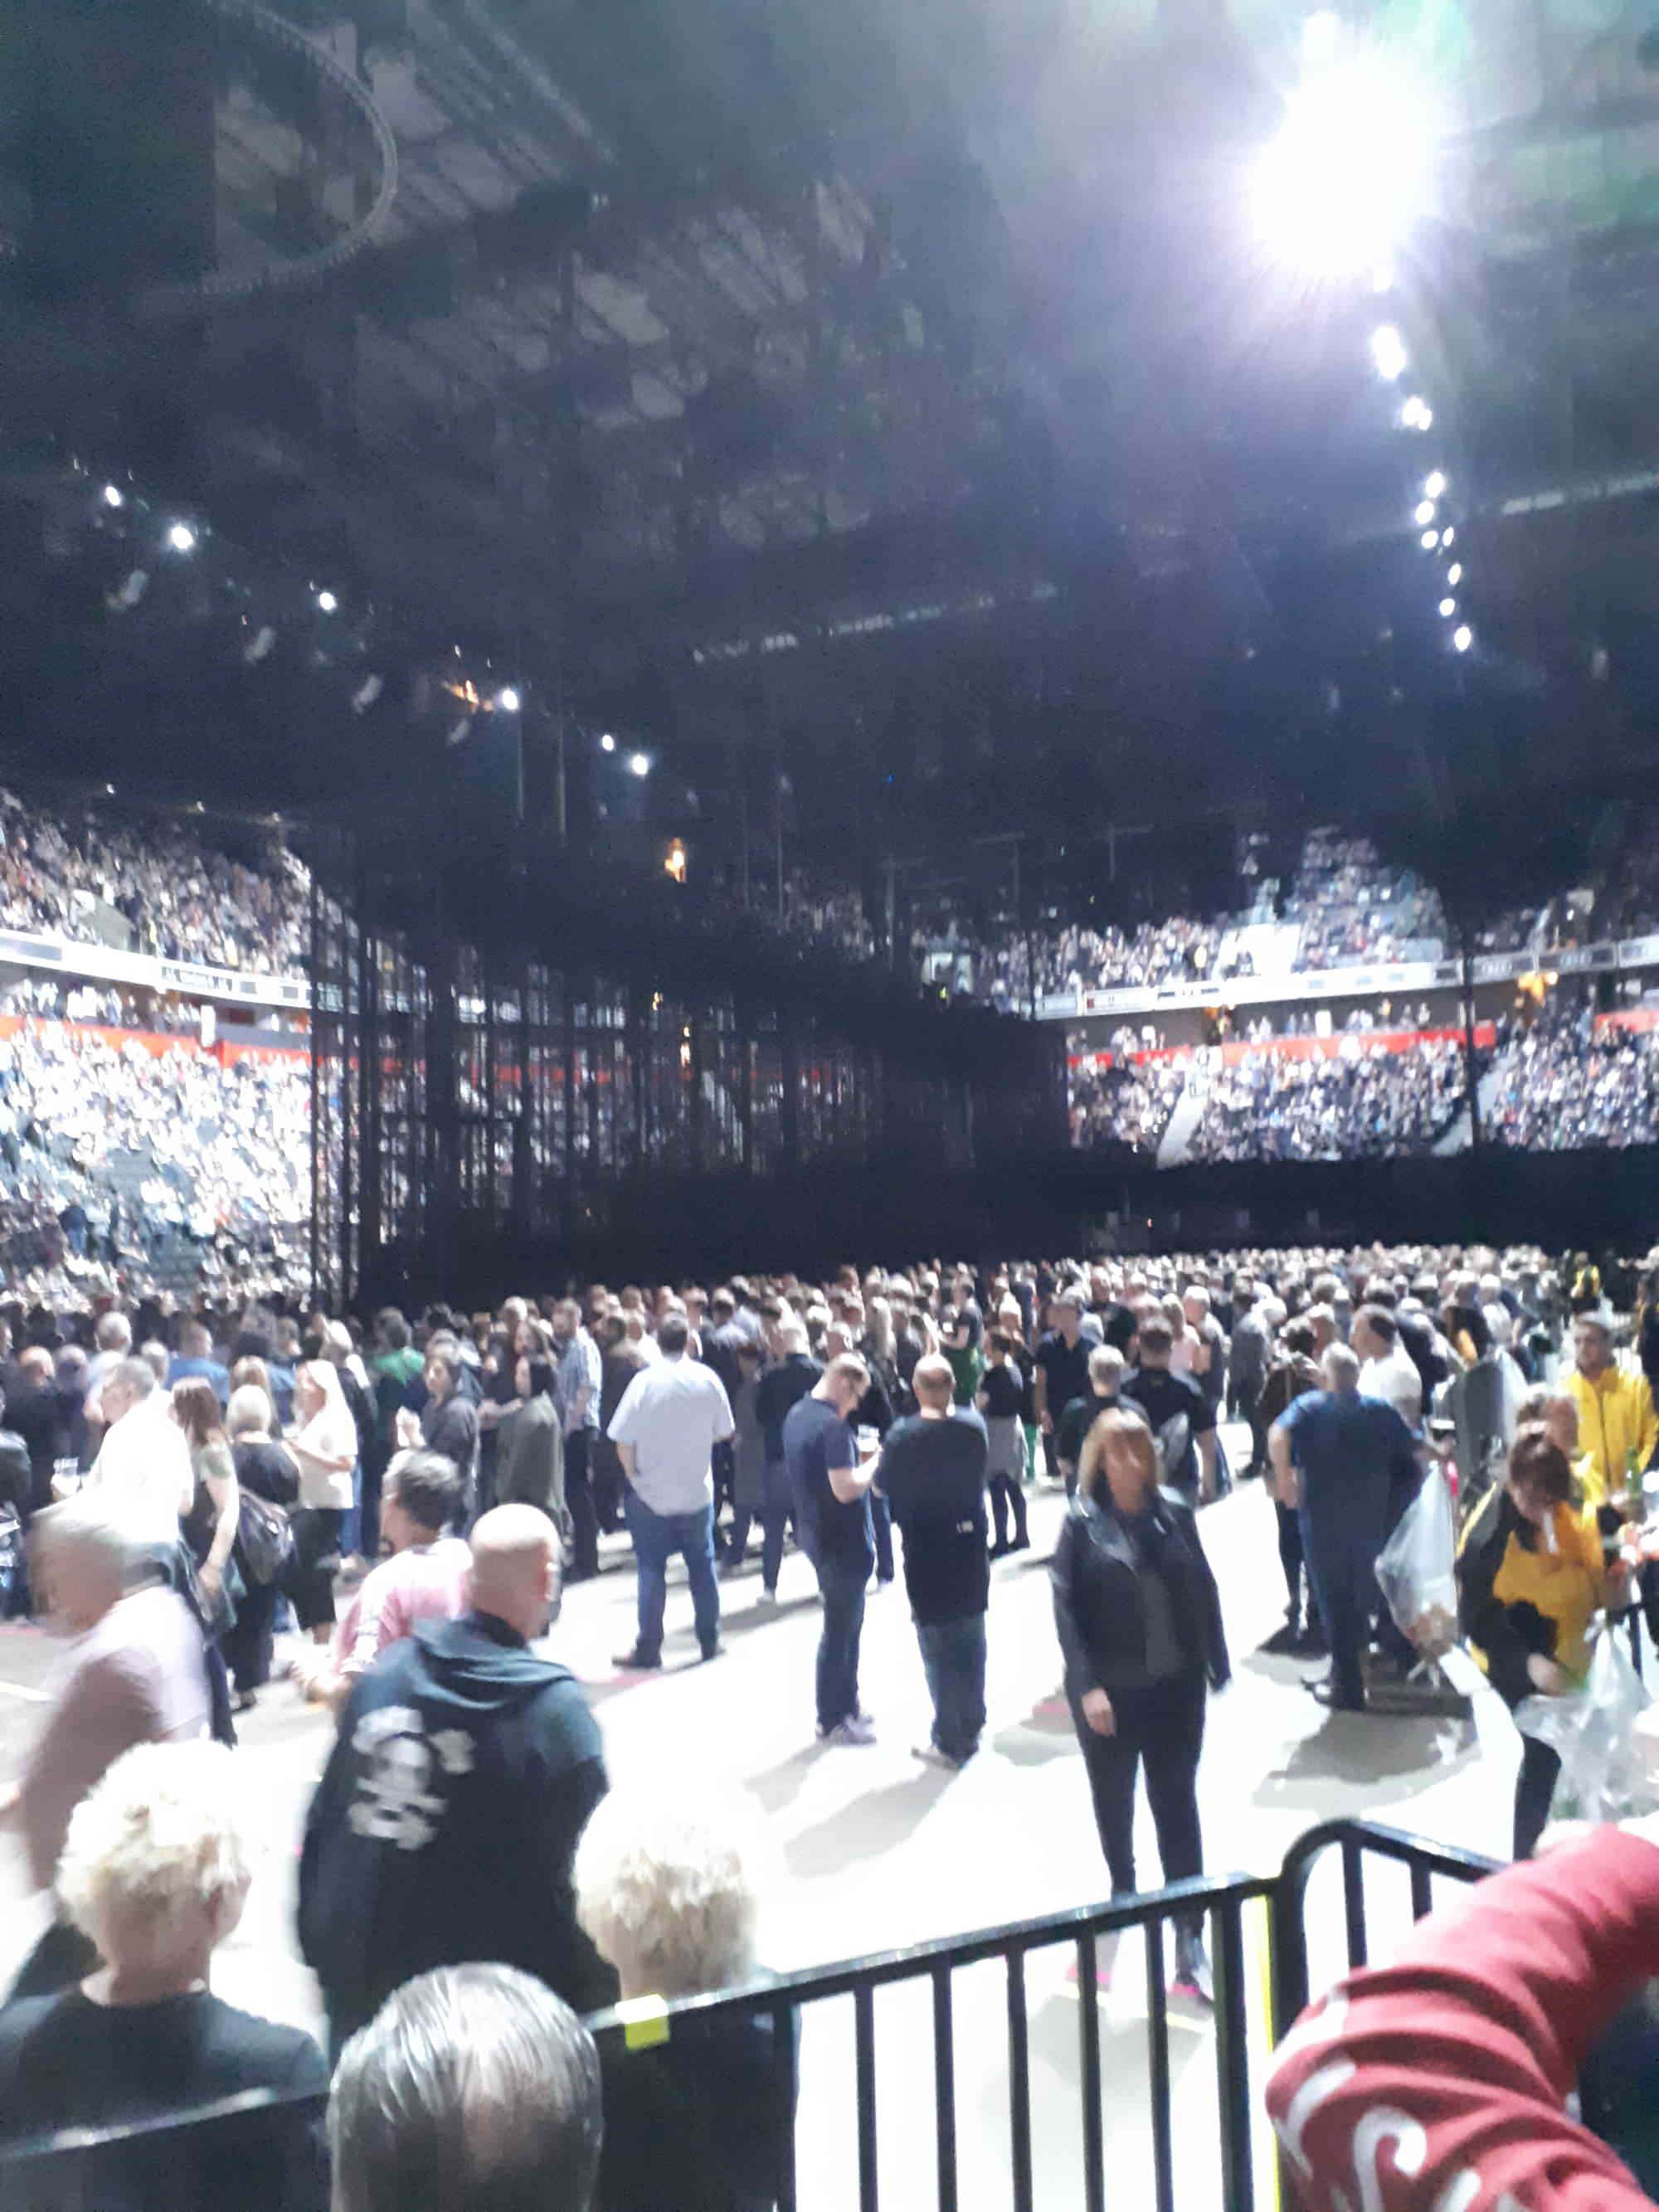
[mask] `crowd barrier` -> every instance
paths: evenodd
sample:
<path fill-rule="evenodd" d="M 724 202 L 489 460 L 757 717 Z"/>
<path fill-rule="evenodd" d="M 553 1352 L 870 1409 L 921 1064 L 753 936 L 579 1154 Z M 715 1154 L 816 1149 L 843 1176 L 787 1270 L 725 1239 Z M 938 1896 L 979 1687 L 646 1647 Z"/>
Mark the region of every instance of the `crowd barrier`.
<path fill-rule="evenodd" d="M 959 2212 L 965 2181 L 959 2148 L 957 2009 L 960 1978 L 987 1964 L 1002 1968 L 1006 2063 L 1006 2172 L 986 2173 L 982 2130 L 976 2130 L 969 2198 L 1027 2212 L 1054 2197 L 1034 2182 L 1031 2022 L 1026 1967 L 1034 1957 L 1062 1946 L 1073 1950 L 1078 1973 L 1074 2115 L 1085 2212 L 1103 2212 L 1107 2203 L 1150 2204 L 1164 2212 L 1198 2198 L 1178 2191 L 1165 1929 L 1200 1914 L 1207 1923 L 1214 1973 L 1213 2060 L 1219 2195 L 1223 2212 L 1252 2212 L 1265 2196 L 1292 2207 L 1290 2178 L 1277 2168 L 1261 2101 L 1260 2059 L 1309 2000 L 1308 1901 L 1310 1876 L 1330 1853 L 1340 1856 L 1346 1965 L 1364 1965 L 1369 1950 L 1367 1864 L 1394 1863 L 1407 1872 L 1412 1918 L 1430 1911 L 1436 1877 L 1469 1883 L 1492 1869 L 1486 1859 L 1368 1821 L 1337 1820 L 1311 1829 L 1292 1846 L 1278 1876 L 1219 1876 L 799 1972 L 769 1977 L 718 1995 L 623 2006 L 590 2021 L 598 2041 L 641 2057 L 671 2042 L 678 2024 L 771 2015 L 779 2110 L 794 2108 L 798 2051 L 807 2059 L 799 2086 L 811 2096 L 823 2087 L 809 2032 L 814 2008 L 850 2000 L 854 2058 L 848 2142 L 855 2145 L 858 2212 L 878 2212 L 883 2199 L 883 2082 L 912 2098 L 921 2074 L 918 2053 L 878 2052 L 877 1994 L 909 1987 L 931 2013 L 932 2162 L 938 2212 Z M 262 2118 L 307 2107 L 320 2134 L 324 2100 L 256 2093 L 141 2126 L 87 2132 L 0 2148 L 0 2203 L 62 2212 L 99 2212 L 113 2156 L 138 2159 L 158 2173 L 173 2160 L 180 2181 Z M 1139 1937 L 1145 1972 L 1147 2172 L 1129 2171 L 1117 2149 L 1107 2187 L 1107 2108 L 1097 1967 L 1102 1941 L 1117 1936 L 1124 1972 Z M 794 2140 L 784 2136 L 775 2185 L 779 2212 L 795 2212 L 799 2201 Z"/>

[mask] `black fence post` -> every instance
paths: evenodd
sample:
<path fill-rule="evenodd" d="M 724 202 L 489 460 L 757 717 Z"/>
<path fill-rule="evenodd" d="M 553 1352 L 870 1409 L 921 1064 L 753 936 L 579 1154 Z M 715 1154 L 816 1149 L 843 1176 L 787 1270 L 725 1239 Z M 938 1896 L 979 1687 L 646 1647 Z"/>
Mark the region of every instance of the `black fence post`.
<path fill-rule="evenodd" d="M 1251 2114 L 1241 1905 L 1235 1896 L 1217 1903 L 1214 1913 L 1214 1954 L 1216 1987 L 1216 2051 L 1222 2157 L 1223 2204 L 1225 2212 L 1254 2212 L 1254 2179 L 1251 2154 Z"/>
<path fill-rule="evenodd" d="M 1024 1981 L 1024 1953 L 1014 1948 L 1006 1956 L 1012 2180 L 1013 2212 L 1033 2212 L 1028 2019 Z"/>

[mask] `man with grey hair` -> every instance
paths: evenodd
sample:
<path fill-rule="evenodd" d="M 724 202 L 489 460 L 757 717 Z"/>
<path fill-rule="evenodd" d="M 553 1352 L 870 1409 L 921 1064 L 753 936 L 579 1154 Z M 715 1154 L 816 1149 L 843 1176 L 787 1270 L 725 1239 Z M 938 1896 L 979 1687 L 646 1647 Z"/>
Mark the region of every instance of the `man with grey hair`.
<path fill-rule="evenodd" d="M 1322 1356 L 1323 1388 L 1298 1395 L 1268 1432 L 1269 1452 L 1281 1501 L 1299 1510 L 1306 1562 L 1332 1651 L 1330 1680 L 1312 1686 L 1315 1695 L 1333 1710 L 1362 1711 L 1367 1704 L 1362 1661 L 1376 1598 L 1375 1562 L 1389 1531 L 1391 1504 L 1413 1492 L 1419 1474 L 1413 1436 L 1392 1406 L 1359 1393 L 1359 1358 L 1346 1344 L 1332 1343 Z"/>
<path fill-rule="evenodd" d="M 603 2130 L 600 2072 L 593 2039 L 570 2007 L 533 1978 L 505 1965 L 469 1964 L 429 1971 L 403 1984 L 345 2046 L 335 2075 L 329 2117 L 337 2212 L 592 2212 Z"/>
<path fill-rule="evenodd" d="M 763 1438 L 763 1589 L 757 1610 L 775 1607 L 787 1526 L 796 1512 L 783 1440 L 784 1423 L 793 1407 L 813 1390 L 823 1370 L 809 1353 L 806 1326 L 794 1312 L 787 1310 L 773 1332 L 777 1355 L 775 1364 L 763 1370 L 757 1384 L 756 1408 Z"/>
<path fill-rule="evenodd" d="M 170 1399 L 144 1358 L 125 1358 L 106 1375 L 100 1395 L 102 1416 L 107 1426 L 87 1486 L 106 1494 L 109 1510 L 135 1528 L 142 1528 L 154 1545 L 171 1549 L 179 1540 L 180 1518 L 191 1510 L 194 1495 L 194 1476 L 185 1433 L 172 1419 Z"/>
<path fill-rule="evenodd" d="M 58 1631 L 76 1639 L 52 1691 L 52 1702 L 19 1781 L 0 1790 L 0 1818 L 12 1816 L 21 1831 L 33 1884 L 39 1892 L 51 1889 L 72 1813 L 120 1754 L 141 1743 L 192 1740 L 207 1732 L 210 1699 L 200 1631 L 183 1600 L 154 1577 L 153 1553 L 145 1531 L 119 1520 L 100 1495 L 89 1493 L 38 1514 L 33 1528 L 34 1576 Z M 12 1997 L 49 1993 L 84 1974 L 94 1957 L 89 1942 L 65 1919 L 47 1929 L 13 1987 Z"/>

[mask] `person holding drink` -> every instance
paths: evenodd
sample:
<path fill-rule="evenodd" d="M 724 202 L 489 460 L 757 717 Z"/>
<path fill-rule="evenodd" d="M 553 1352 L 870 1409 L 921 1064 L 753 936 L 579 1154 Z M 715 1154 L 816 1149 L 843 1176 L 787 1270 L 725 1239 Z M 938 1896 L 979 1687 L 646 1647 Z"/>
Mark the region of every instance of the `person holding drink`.
<path fill-rule="evenodd" d="M 861 1449 L 850 1420 L 870 1383 L 870 1371 L 861 1356 L 844 1352 L 831 1360 L 810 1393 L 791 1408 L 782 1425 L 782 1441 L 801 1540 L 816 1570 L 823 1601 L 823 1623 L 816 1668 L 817 1735 L 825 1743 L 863 1746 L 875 1741 L 873 1723 L 859 1705 L 858 1665 L 866 1589 L 875 1558 L 869 1494 L 881 1462 L 878 1439 L 869 1431 Z"/>

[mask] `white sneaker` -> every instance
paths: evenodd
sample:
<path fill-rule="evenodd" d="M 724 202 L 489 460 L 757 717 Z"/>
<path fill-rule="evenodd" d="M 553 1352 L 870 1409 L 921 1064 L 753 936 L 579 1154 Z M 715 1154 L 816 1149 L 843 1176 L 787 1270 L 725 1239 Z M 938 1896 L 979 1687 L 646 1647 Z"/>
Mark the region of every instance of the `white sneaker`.
<path fill-rule="evenodd" d="M 827 1744 L 846 1746 L 871 1746 L 877 1741 L 873 1722 L 868 1715 L 859 1714 L 849 1717 L 829 1730 L 821 1732 L 821 1740 Z"/>
<path fill-rule="evenodd" d="M 935 1744 L 929 1742 L 913 1746 L 913 1755 L 920 1760 L 941 1770 L 953 1773 L 960 1771 L 963 1763 L 953 1758 Z"/>
<path fill-rule="evenodd" d="M 779 1601 L 775 1591 L 763 1589 L 754 1599 L 752 1609 L 757 1613 L 775 1613 L 779 1608 Z"/>

